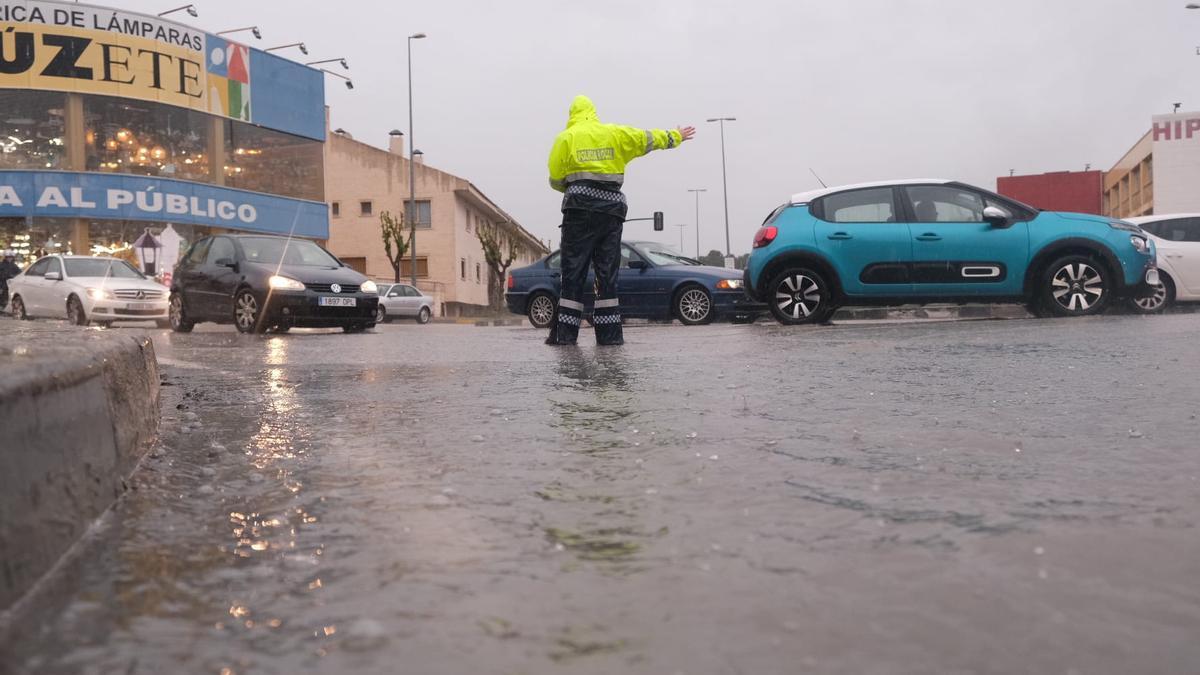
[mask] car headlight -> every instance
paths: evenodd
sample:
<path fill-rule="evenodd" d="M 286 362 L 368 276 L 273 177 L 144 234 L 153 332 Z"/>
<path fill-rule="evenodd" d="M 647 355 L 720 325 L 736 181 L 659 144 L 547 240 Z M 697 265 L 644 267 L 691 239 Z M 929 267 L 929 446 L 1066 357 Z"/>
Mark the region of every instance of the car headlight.
<path fill-rule="evenodd" d="M 369 279 L 361 284 L 360 289 L 362 293 L 373 294 L 377 294 L 378 290 L 377 284 Z"/>
<path fill-rule="evenodd" d="M 88 297 L 94 300 L 110 300 L 116 298 L 112 292 L 102 288 L 88 288 L 86 291 Z"/>
<path fill-rule="evenodd" d="M 1140 253 L 1146 253 L 1149 249 L 1149 244 L 1146 238 L 1136 235 L 1130 235 L 1130 241 L 1134 248 Z"/>
<path fill-rule="evenodd" d="M 272 275 L 269 280 L 270 288 L 276 290 L 299 291 L 305 290 L 304 284 L 294 279 L 279 275 Z"/>
<path fill-rule="evenodd" d="M 1109 221 L 1109 226 L 1114 229 L 1137 233 L 1141 234 L 1144 231 L 1139 227 L 1130 223 L 1118 221 Z"/>
<path fill-rule="evenodd" d="M 717 289 L 730 290 L 735 290 L 743 288 L 743 280 L 739 279 L 724 279 L 717 282 L 716 287 Z"/>

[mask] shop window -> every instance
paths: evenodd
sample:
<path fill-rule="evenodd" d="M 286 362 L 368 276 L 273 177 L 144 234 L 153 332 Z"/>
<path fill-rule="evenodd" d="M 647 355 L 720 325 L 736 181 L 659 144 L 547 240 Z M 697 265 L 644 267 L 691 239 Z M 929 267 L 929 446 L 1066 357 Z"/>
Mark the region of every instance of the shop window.
<path fill-rule="evenodd" d="M 373 203 L 370 201 L 360 201 L 360 216 L 371 216 L 373 213 Z"/>
<path fill-rule="evenodd" d="M 225 184 L 231 187 L 319 202 L 325 200 L 323 174 L 325 168 L 322 142 L 231 120 L 222 120 L 225 127 Z"/>
<path fill-rule="evenodd" d="M 412 202 L 406 200 L 405 205 L 407 220 L 406 222 L 415 222 L 415 227 L 419 229 L 429 229 L 432 227 L 431 211 L 431 202 L 428 200 L 418 200 L 415 202 L 416 206 L 416 212 L 415 219 L 413 215 Z"/>
<path fill-rule="evenodd" d="M 71 221 L 64 219 L 35 218 L 29 221 L 22 217 L 0 218 L 0 249 L 15 251 L 16 263 L 23 268 L 40 258 L 48 254 L 76 253 L 71 248 L 71 239 L 72 230 Z"/>
<path fill-rule="evenodd" d="M 209 149 L 211 117 L 203 113 L 173 106 L 123 99 L 89 95 L 84 97 L 86 167 L 88 171 L 95 171 L 181 179 L 202 182 L 212 182 Z"/>
<path fill-rule="evenodd" d="M 416 270 L 418 278 L 424 278 L 428 277 L 428 262 L 426 257 L 418 256 L 416 260 Z M 411 257 L 406 257 L 401 262 L 401 278 L 411 278 L 412 274 L 412 270 Z"/>
<path fill-rule="evenodd" d="M 13 170 L 48 169 L 62 169 L 66 160 L 64 112 L 65 95 L 61 93 L 5 90 L 0 99 L 0 169 Z"/>
<path fill-rule="evenodd" d="M 340 217 L 340 202 L 331 202 L 331 214 L 333 218 Z"/>

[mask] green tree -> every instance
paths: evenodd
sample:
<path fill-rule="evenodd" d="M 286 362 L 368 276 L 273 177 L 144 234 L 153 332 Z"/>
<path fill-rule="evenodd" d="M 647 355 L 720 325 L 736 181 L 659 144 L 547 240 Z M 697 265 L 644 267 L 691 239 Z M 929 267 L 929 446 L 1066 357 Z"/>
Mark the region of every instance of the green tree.
<path fill-rule="evenodd" d="M 405 239 L 404 215 L 397 217 L 386 211 L 380 213 L 382 236 L 386 254 L 394 272 L 394 281 L 397 283 L 401 282 L 401 263 L 404 259 L 409 249 L 410 240 Z"/>
<path fill-rule="evenodd" d="M 719 250 L 711 250 L 699 259 L 705 265 L 719 267 L 723 267 L 724 263 L 724 256 Z"/>
<path fill-rule="evenodd" d="M 507 271 L 516 258 L 517 254 L 516 242 L 512 237 L 504 238 L 501 231 L 497 226 L 489 224 L 476 227 L 476 234 L 482 248 L 489 272 L 488 291 L 489 305 L 492 310 L 497 311 L 502 310 L 504 305 L 503 292 Z"/>

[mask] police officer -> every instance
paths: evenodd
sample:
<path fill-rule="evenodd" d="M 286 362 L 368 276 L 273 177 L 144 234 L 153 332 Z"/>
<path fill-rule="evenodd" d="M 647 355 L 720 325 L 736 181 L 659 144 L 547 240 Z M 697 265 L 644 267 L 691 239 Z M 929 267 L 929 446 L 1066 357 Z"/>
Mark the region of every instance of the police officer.
<path fill-rule="evenodd" d="M 623 226 L 627 211 L 626 199 L 621 191 L 625 167 L 629 162 L 654 150 L 674 148 L 693 137 L 696 130 L 691 127 L 668 130 L 644 130 L 632 127 L 600 123 L 592 100 L 582 94 L 572 101 L 567 128 L 556 137 L 548 162 L 550 185 L 565 194 L 562 202 L 561 269 L 562 283 L 558 306 L 546 344 L 569 345 L 576 342 L 584 308 L 582 300 L 589 264 L 595 268 L 596 296 L 593 314 L 597 343 L 601 345 L 623 345 L 623 337 L 617 291 L 617 278 L 621 260 L 620 245 Z"/>

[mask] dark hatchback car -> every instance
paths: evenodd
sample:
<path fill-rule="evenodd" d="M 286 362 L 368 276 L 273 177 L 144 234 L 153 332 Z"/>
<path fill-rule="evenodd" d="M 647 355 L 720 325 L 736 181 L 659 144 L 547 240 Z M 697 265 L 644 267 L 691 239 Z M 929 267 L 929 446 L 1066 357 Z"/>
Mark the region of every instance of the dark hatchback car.
<path fill-rule="evenodd" d="M 190 248 L 174 271 L 169 302 L 170 325 L 176 332 L 188 332 L 199 322 L 233 323 L 240 332 L 285 332 L 292 327 L 340 327 L 347 332 L 358 332 L 374 327 L 378 296 L 375 284 L 315 243 L 307 240 L 265 235 L 222 235 L 203 238 Z"/>
<path fill-rule="evenodd" d="M 651 242 L 623 242 L 621 248 L 621 267 L 618 279 L 618 293 L 622 317 L 661 320 L 679 319 L 684 325 L 700 325 L 722 318 L 740 322 L 750 322 L 767 311 L 766 305 L 751 300 L 744 294 L 742 273 L 737 270 L 705 266 L 660 244 Z M 543 328 L 549 325 L 555 310 L 561 287 L 559 251 L 530 265 L 510 272 L 505 296 L 510 312 L 527 316 L 533 326 Z M 594 298 L 594 273 L 590 269 L 585 288 L 585 316 L 590 313 Z"/>

